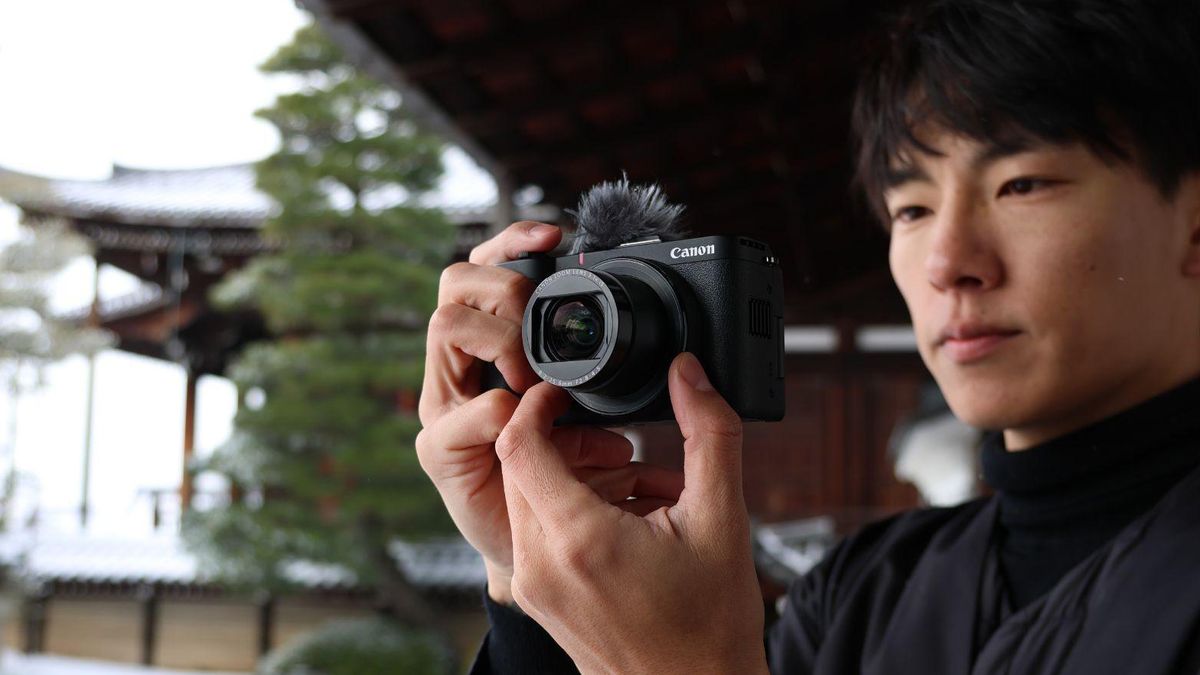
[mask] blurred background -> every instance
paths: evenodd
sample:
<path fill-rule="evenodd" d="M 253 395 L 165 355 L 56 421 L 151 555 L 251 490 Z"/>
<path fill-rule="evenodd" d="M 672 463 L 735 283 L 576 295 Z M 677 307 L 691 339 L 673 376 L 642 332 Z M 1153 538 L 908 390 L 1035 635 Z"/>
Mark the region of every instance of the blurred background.
<path fill-rule="evenodd" d="M 557 223 L 588 186 L 627 173 L 634 182 L 658 182 L 680 204 L 693 233 L 746 235 L 770 244 L 785 270 L 785 306 L 770 308 L 784 343 L 785 421 L 747 426 L 745 477 L 764 601 L 771 611 L 789 581 L 812 566 L 838 537 L 873 519 L 913 506 L 953 504 L 977 495 L 976 432 L 954 421 L 919 359 L 905 309 L 886 270 L 886 237 L 850 189 L 849 109 L 855 74 L 889 2 L 479 0 L 107 0 L 8 0 L 0 9 L 0 345 L 0 620 L 5 650 L 0 673 L 231 672 L 461 672 L 484 634 L 481 561 L 455 533 L 412 453 L 425 332 L 440 269 L 510 222 L 526 218 Z M 629 430 L 641 459 L 681 467 L 680 438 L 668 424 Z"/>

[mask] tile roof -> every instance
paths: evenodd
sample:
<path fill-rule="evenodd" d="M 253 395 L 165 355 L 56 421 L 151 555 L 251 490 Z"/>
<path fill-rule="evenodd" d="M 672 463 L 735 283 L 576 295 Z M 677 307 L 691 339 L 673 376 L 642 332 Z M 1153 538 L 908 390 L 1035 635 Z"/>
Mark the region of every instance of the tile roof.
<path fill-rule="evenodd" d="M 8 533 L 0 537 L 0 560 L 16 565 L 23 576 L 33 582 L 74 582 L 104 584 L 131 584 L 162 583 L 187 585 L 211 583 L 200 571 L 195 555 L 186 549 L 181 539 L 173 534 L 159 534 L 143 537 L 123 537 L 80 535 L 43 535 L 24 533 Z M 432 591 L 473 592 L 483 587 L 485 575 L 481 557 L 461 538 L 450 538 L 420 543 L 394 542 L 390 550 L 415 586 Z M 292 581 L 307 589 L 351 589 L 357 587 L 357 580 L 351 572 L 336 566 L 299 561 L 289 566 L 286 573 Z"/>
<path fill-rule="evenodd" d="M 204 168 L 172 170 L 151 170 L 114 166 L 111 177 L 104 180 L 75 180 L 46 178 L 0 168 L 0 197 L 25 209 L 84 220 L 161 227 L 257 228 L 277 210 L 273 200 L 256 187 L 254 164 L 246 163 Z M 440 187 L 420 201 L 426 206 L 441 209 L 453 223 L 494 223 L 499 213 L 494 201 L 468 203 L 450 199 Z M 543 205 L 518 207 L 519 218 L 556 219 L 558 212 L 556 208 Z"/>

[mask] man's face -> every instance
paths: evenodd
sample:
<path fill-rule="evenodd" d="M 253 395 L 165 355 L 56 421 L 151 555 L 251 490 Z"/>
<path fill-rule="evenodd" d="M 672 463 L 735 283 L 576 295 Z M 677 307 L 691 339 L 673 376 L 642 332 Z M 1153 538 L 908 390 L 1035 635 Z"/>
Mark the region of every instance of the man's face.
<path fill-rule="evenodd" d="M 921 136 L 939 155 L 913 151 L 896 163 L 885 198 L 892 220 L 889 265 L 912 316 L 920 352 L 957 416 L 977 428 L 1004 429 L 1009 449 L 1022 449 L 1112 415 L 1200 373 L 1200 273 L 1197 269 L 1197 180 L 1187 177 L 1177 196 L 1169 201 L 1129 163 L 1105 163 L 1080 144 L 1056 145 L 1037 143 L 1001 149 L 942 131 Z"/>

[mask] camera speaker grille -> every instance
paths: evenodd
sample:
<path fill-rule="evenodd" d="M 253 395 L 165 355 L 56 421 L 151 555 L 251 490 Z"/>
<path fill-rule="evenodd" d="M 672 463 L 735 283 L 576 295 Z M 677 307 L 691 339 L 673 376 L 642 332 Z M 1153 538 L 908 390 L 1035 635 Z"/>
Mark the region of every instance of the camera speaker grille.
<path fill-rule="evenodd" d="M 750 298 L 749 303 L 749 333 L 753 336 L 768 339 L 772 338 L 772 328 L 773 324 L 772 317 L 771 305 L 770 301 L 759 298 Z"/>

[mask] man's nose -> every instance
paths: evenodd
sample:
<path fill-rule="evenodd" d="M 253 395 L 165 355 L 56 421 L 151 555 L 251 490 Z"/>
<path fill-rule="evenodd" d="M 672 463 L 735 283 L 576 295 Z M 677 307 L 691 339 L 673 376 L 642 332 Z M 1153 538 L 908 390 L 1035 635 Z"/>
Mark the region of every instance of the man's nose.
<path fill-rule="evenodd" d="M 926 258 L 927 277 L 932 286 L 943 291 L 956 291 L 988 290 L 999 285 L 1003 278 L 1003 266 L 986 227 L 986 216 L 973 207 L 969 199 L 951 199 L 941 208 L 934 225 L 933 241 Z"/>

